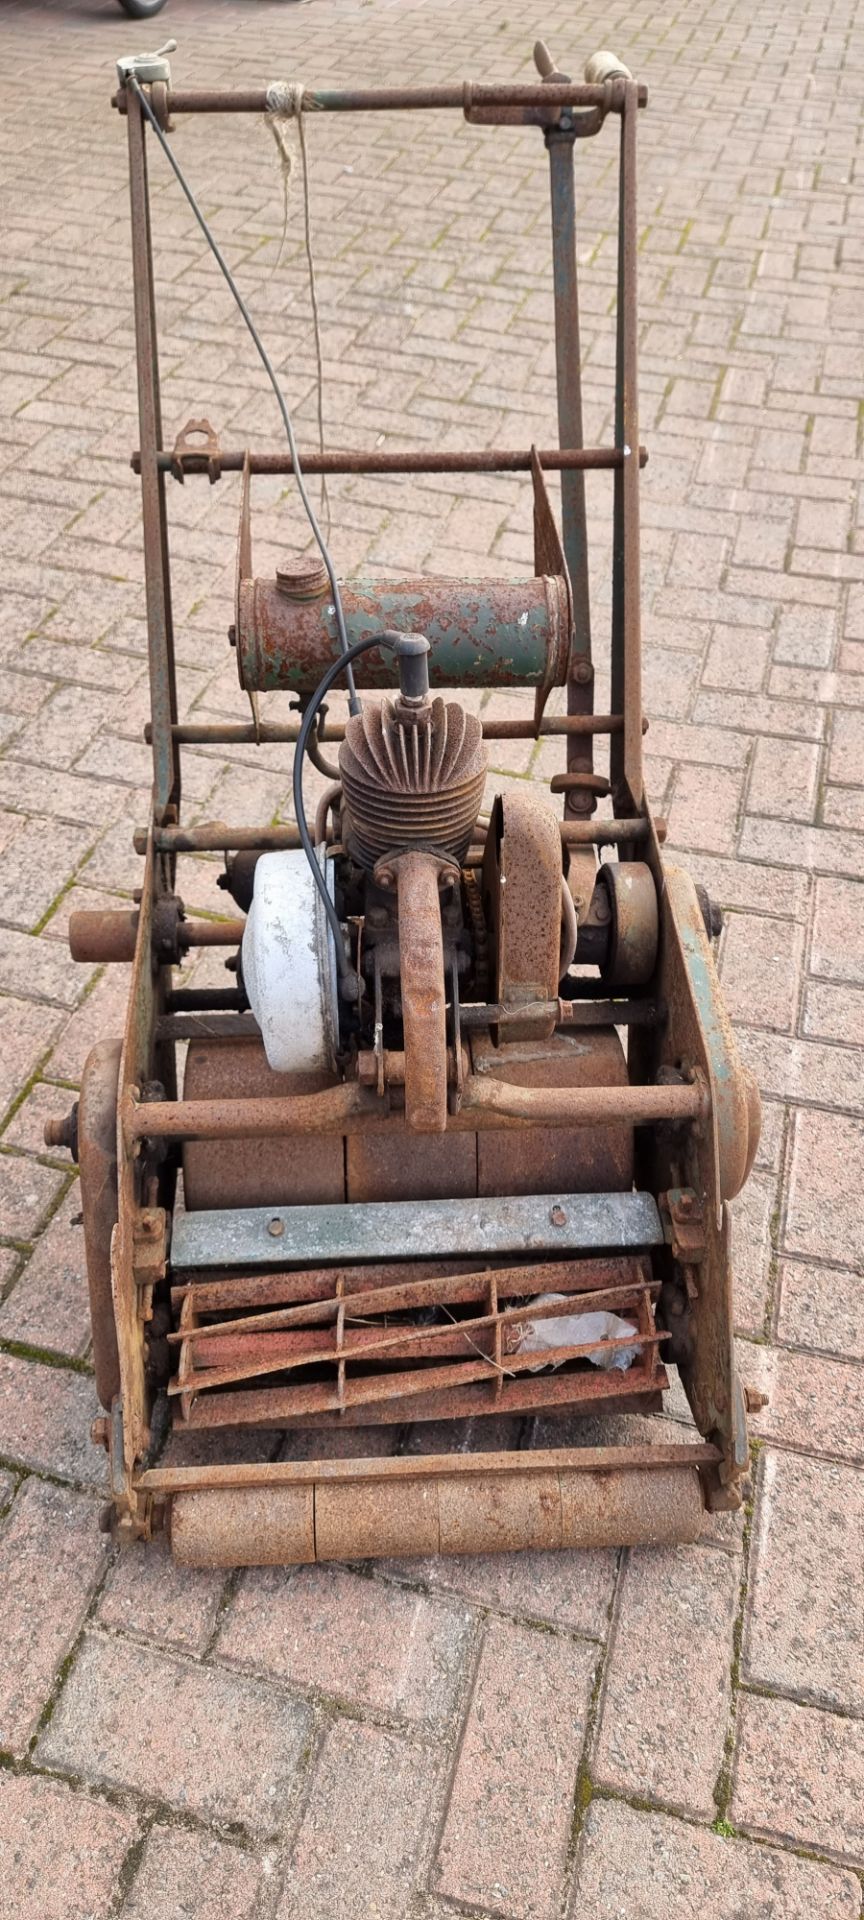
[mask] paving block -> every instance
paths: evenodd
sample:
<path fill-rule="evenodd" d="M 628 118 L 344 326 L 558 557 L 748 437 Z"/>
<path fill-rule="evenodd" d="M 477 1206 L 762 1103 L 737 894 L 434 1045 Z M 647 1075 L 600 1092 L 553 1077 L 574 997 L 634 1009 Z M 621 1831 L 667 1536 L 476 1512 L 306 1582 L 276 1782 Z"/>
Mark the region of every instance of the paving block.
<path fill-rule="evenodd" d="M 93 1632 L 84 1642 L 36 1751 L 39 1762 L 98 1784 L 137 1792 L 205 1820 L 239 1824 L 261 1838 L 278 1833 L 286 1821 L 310 1727 L 309 1708 L 258 1681 L 215 1668 L 199 1667 L 134 1644 Z"/>
<path fill-rule="evenodd" d="M 97 1527 L 98 1503 L 78 1493 L 30 1478 L 21 1488 L 0 1535 L 0 1617 L 3 1623 L 3 1659 L 0 1665 L 0 1745 L 17 1754 L 24 1753 L 47 1702 L 59 1664 L 76 1637 L 105 1564 L 105 1542 Z"/>
<path fill-rule="evenodd" d="M 203 1653 L 214 1631 L 227 1574 L 219 1570 L 182 1568 L 174 1562 L 166 1539 L 131 1543 L 121 1549 L 110 1571 L 98 1609 L 99 1623 L 193 1654 Z"/>
<path fill-rule="evenodd" d="M 219 1656 L 300 1686 L 410 1721 L 445 1721 L 452 1710 L 471 1636 L 471 1617 L 465 1609 L 338 1568 L 309 1566 L 289 1575 L 281 1569 L 262 1568 L 245 1573 L 219 1633 Z"/>
<path fill-rule="evenodd" d="M 78 1358 L 87 1351 L 90 1340 L 90 1322 L 81 1213 L 81 1191 L 76 1179 L 40 1237 L 17 1283 L 0 1310 L 0 1337 Z M 53 1091 L 51 1110 L 55 1114 L 61 1111 L 62 1094 Z"/>
<path fill-rule="evenodd" d="M 254 1854 L 200 1830 L 188 1830 L 156 1823 L 148 1835 L 130 1892 L 122 1909 L 124 1920 L 191 1920 L 257 1920 L 261 1910 L 258 1899 L 262 1865 Z"/>
<path fill-rule="evenodd" d="M 864 1410 L 860 1388 L 860 1369 L 856 1364 L 786 1348 L 774 1348 L 742 1339 L 737 1343 L 740 1378 L 768 1395 L 768 1405 L 747 1417 L 753 1436 L 800 1452 L 825 1455 L 852 1462 L 864 1460 Z"/>
<path fill-rule="evenodd" d="M 812 1702 L 855 1712 L 864 1711 L 864 1612 L 850 1600 L 857 1587 L 864 1558 L 864 1487 L 860 1470 L 831 1461 L 816 1460 L 766 1449 L 761 1462 L 750 1559 L 742 1673 L 747 1680 Z"/>
<path fill-rule="evenodd" d="M 767 1696 L 742 1694 L 739 1700 L 737 1741 L 731 1819 L 750 1830 L 782 1838 L 793 1844 L 830 1853 L 859 1866 L 864 1865 L 864 1725 L 862 1721 Z"/>
<path fill-rule="evenodd" d="M 138 1821 L 134 1811 L 109 1805 L 61 1783 L 31 1775 L 0 1772 L 0 1920 L 107 1920 L 114 1912 L 120 1873 L 128 1851 L 138 1834 Z"/>
<path fill-rule="evenodd" d="M 548 1633 L 495 1620 L 488 1627 L 463 1736 L 439 1851 L 434 1884 L 443 1895 L 471 1906 L 489 1907 L 520 1920 L 550 1920 L 559 1910 L 564 1885 L 575 1787 L 597 1650 Z"/>
<path fill-rule="evenodd" d="M 391 1732 L 342 1719 L 329 1729 L 316 1768 L 301 1826 L 289 1861 L 276 1920 L 353 1920 L 361 1912 L 371 1920 L 400 1920 L 412 1910 L 412 1887 L 424 1838 L 435 1777 L 435 1765 L 426 1751 Z"/>
<path fill-rule="evenodd" d="M 634 1551 L 628 1556 L 607 1668 L 591 1770 L 597 1784 L 710 1818 L 714 1812 L 713 1790 L 722 1762 L 731 1698 L 732 1633 L 741 1581 L 738 1555 L 685 1547 Z"/>
<path fill-rule="evenodd" d="M 734 913 L 728 916 L 723 947 L 722 968 L 723 989 L 729 1013 L 734 1022 L 790 1033 L 795 1023 L 803 959 L 803 930 L 779 919 Z"/>
<path fill-rule="evenodd" d="M 91 1444 L 90 1429 L 93 1418 L 101 1411 L 91 1376 L 54 1366 L 46 1366 L 14 1354 L 0 1352 L 0 1453 L 20 1463 L 88 1486 L 103 1486 L 107 1480 L 105 1453 Z"/>
<path fill-rule="evenodd" d="M 533 1618 L 600 1641 L 606 1637 L 618 1555 L 611 1551 L 528 1552 L 474 1556 L 449 1556 L 387 1563 L 387 1572 L 459 1596 L 465 1600 L 509 1614 Z"/>
<path fill-rule="evenodd" d="M 810 968 L 813 973 L 827 978 L 864 983 L 864 885 L 855 880 L 818 878 L 816 883 Z"/>
<path fill-rule="evenodd" d="M 864 1275 L 847 1270 L 814 1265 L 809 1259 L 782 1262 L 779 1278 L 778 1339 L 791 1345 L 824 1351 L 837 1357 L 864 1360 Z"/>
<path fill-rule="evenodd" d="M 861 1887 L 853 1874 L 741 1838 L 724 1836 L 655 1813 L 596 1798 L 588 1810 L 579 1858 L 570 1920 L 691 1920 L 696 1913 L 706 1920 L 743 1920 L 743 1916 L 758 1916 L 758 1920 L 857 1920 Z"/>
<path fill-rule="evenodd" d="M 861 1194 L 864 1187 L 864 1119 L 821 1110 L 801 1110 L 794 1116 L 787 1219 L 783 1246 L 791 1253 L 804 1254 L 829 1263 L 838 1257 L 850 1265 L 864 1261 L 864 1211 L 861 1206 Z"/>
<path fill-rule="evenodd" d="M 0 1235 L 23 1242 L 35 1238 L 53 1203 L 60 1197 L 64 1183 L 64 1174 L 26 1155 L 0 1152 Z"/>

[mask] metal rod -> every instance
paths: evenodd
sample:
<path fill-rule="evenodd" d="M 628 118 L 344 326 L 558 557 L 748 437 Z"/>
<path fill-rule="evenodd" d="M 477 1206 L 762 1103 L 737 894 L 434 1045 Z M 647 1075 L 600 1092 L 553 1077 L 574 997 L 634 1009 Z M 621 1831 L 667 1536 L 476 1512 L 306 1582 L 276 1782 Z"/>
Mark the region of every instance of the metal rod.
<path fill-rule="evenodd" d="M 592 1028 L 596 1026 L 651 1026 L 660 1024 L 664 1017 L 663 1010 L 652 1000 L 613 1001 L 602 999 L 534 1003 L 518 1010 L 518 1019 L 556 1017 L 556 1026 L 563 1028 Z M 174 1012 L 158 1016 L 155 1029 L 157 1041 L 179 1041 L 202 1039 L 215 1041 L 259 1037 L 260 1029 L 252 1013 L 214 1012 Z M 494 1024 L 506 1025 L 508 1017 L 516 1017 L 516 1009 L 494 1004 L 460 1007 L 460 1025 L 468 1030 L 484 1029 Z"/>
<path fill-rule="evenodd" d="M 220 1042 L 243 1038 L 254 1039 L 260 1038 L 260 1027 L 251 1012 L 222 1011 L 176 1012 L 158 1016 L 155 1023 L 155 1038 L 158 1043 L 203 1040 Z"/>
<path fill-rule="evenodd" d="M 130 92 L 128 107 L 128 140 L 134 307 L 141 462 L 141 488 L 154 774 L 154 812 L 158 821 L 180 805 L 180 762 L 172 732 L 177 713 L 164 474 L 159 468 L 159 455 L 162 450 L 158 359 L 146 145 L 146 127 L 139 100 Z"/>
<path fill-rule="evenodd" d="M 529 739 L 576 734 L 610 734 L 623 731 L 623 716 L 607 714 L 545 715 L 538 731 L 532 719 L 491 719 L 483 723 L 483 738 L 489 740 Z M 262 722 L 257 728 L 251 723 L 228 723 L 206 724 L 185 722 L 176 724 L 172 730 L 176 741 L 185 744 L 295 744 L 299 733 L 299 723 L 272 724 Z M 318 735 L 319 745 L 335 744 L 345 737 L 345 723 L 333 721 Z M 143 731 L 148 744 L 152 737 L 152 729 L 148 723 Z M 648 721 L 643 719 L 643 730 L 647 731 Z"/>
<path fill-rule="evenodd" d="M 611 743 L 610 766 L 614 805 L 617 812 L 638 811 L 643 801 L 640 599 L 639 511 L 639 467 L 632 450 L 639 444 L 637 275 L 638 243 L 636 187 L 636 84 L 627 79 L 620 135 L 615 440 L 627 457 L 614 476 L 611 667 L 613 707 L 625 716 L 624 735 Z"/>
<path fill-rule="evenodd" d="M 452 451 L 431 449 L 355 450 L 337 449 L 323 452 L 310 450 L 300 454 L 303 474 L 360 475 L 372 474 L 526 472 L 531 470 L 532 450 L 490 449 Z M 536 454 L 542 468 L 552 471 L 589 471 L 621 468 L 624 460 L 620 447 L 574 448 L 542 449 Z M 213 477 L 214 455 L 185 451 L 181 458 L 163 450 L 158 459 L 159 470 L 176 478 L 189 475 Z M 249 453 L 249 470 L 252 475 L 289 475 L 295 470 L 289 453 Z M 247 456 L 242 450 L 220 451 L 215 463 L 220 473 L 242 472 Z M 133 471 L 140 472 L 141 453 L 137 450 L 130 456 Z M 648 464 L 648 449 L 640 447 L 640 465 Z"/>
<path fill-rule="evenodd" d="M 508 1020 L 542 1019 L 554 1016 L 557 1027 L 589 1027 L 609 1025 L 628 1026 L 651 1026 L 660 1023 L 660 1011 L 655 1000 L 614 1001 L 609 999 L 586 1001 L 557 1000 L 516 1007 L 499 1004 L 461 1005 L 460 1010 L 460 1024 L 467 1030 L 483 1029 L 493 1025 L 500 1025 L 506 1030 Z"/>
<path fill-rule="evenodd" d="M 575 132 L 556 128 L 546 133 L 550 172 L 558 430 L 561 448 L 582 449 L 583 427 L 574 173 Z M 577 467 L 561 471 L 562 540 L 571 584 L 573 616 L 571 655 L 567 689 L 568 715 L 590 715 L 593 701 L 587 531 L 584 471 Z M 592 773 L 593 751 L 591 735 L 568 738 L 566 765 L 568 773 Z M 592 814 L 597 804 L 590 790 L 569 790 L 565 803 L 565 815 L 585 818 Z"/>
<path fill-rule="evenodd" d="M 297 848 L 300 843 L 296 826 L 287 823 L 278 827 L 244 828 L 219 825 L 194 828 L 156 827 L 154 831 L 154 848 L 157 853 L 203 853 L 247 850 L 274 851 Z M 614 845 L 649 838 L 651 829 L 650 821 L 642 816 L 623 820 L 585 821 L 560 821 L 562 843 L 567 846 Z M 146 853 L 148 835 L 146 827 L 134 830 L 133 842 L 136 853 Z M 659 818 L 654 824 L 658 839 L 665 839 L 665 822 Z"/>
<path fill-rule="evenodd" d="M 565 820 L 560 822 L 562 841 L 565 846 L 610 846 L 650 838 L 651 824 L 647 818 L 638 816 L 620 820 L 585 821 Z M 659 841 L 666 841 L 666 821 L 659 817 L 654 823 L 655 831 Z"/>
<path fill-rule="evenodd" d="M 465 112 L 472 108 L 523 107 L 543 111 L 568 107 L 598 107 L 615 113 L 622 110 L 622 83 L 616 80 L 603 85 L 587 85 L 583 83 L 531 84 L 518 83 L 484 84 L 469 81 L 419 88 L 400 87 L 359 89 L 305 89 L 302 104 L 303 111 L 328 112 L 396 111 L 454 109 Z M 167 117 L 177 114 L 212 113 L 239 113 L 264 114 L 268 109 L 268 91 L 264 89 L 167 89 Z M 112 98 L 112 105 L 121 113 L 130 111 L 127 91 L 121 88 Z M 647 87 L 638 86 L 639 105 L 647 104 Z"/>
<path fill-rule="evenodd" d="M 342 1134 L 383 1129 L 405 1133 L 404 1115 L 386 1112 L 375 1095 L 353 1082 L 306 1095 L 194 1101 L 127 1103 L 122 1120 L 127 1138 L 232 1139 L 273 1138 L 291 1134 Z M 697 1120 L 704 1114 L 707 1096 L 701 1084 L 581 1088 L 575 1089 L 524 1087 L 482 1081 L 474 1074 L 465 1078 L 461 1111 L 448 1117 L 447 1132 L 539 1126 L 570 1129 L 577 1126 L 638 1125 Z"/>
<path fill-rule="evenodd" d="M 230 1012 L 243 1011 L 248 1004 L 240 988 L 177 989 L 166 996 L 166 1014 L 204 1012 L 224 1009 Z"/>
<path fill-rule="evenodd" d="M 269 1461 L 147 1468 L 136 1477 L 137 1488 L 155 1493 L 193 1491 L 204 1488 L 235 1488 L 271 1485 L 308 1485 L 322 1480 L 367 1482 L 434 1478 L 439 1475 L 505 1475 L 518 1471 L 537 1475 L 562 1470 L 590 1473 L 716 1465 L 722 1457 L 719 1448 L 708 1443 L 622 1447 L 594 1447 L 526 1450 L 522 1452 L 486 1452 L 294 1461 Z"/>

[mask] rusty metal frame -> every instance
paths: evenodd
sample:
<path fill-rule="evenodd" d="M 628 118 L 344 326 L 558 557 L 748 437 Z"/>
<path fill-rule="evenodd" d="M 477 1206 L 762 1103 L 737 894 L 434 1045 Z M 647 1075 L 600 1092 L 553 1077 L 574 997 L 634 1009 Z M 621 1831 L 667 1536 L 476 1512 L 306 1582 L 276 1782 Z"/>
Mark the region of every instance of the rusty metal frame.
<path fill-rule="evenodd" d="M 308 473 L 531 472 L 535 488 L 535 572 L 565 587 L 570 637 L 566 716 L 543 716 L 548 670 L 531 719 L 486 722 L 487 739 L 560 737 L 565 744 L 564 813 L 548 852 L 590 870 L 602 845 L 648 861 L 660 895 L 660 957 L 644 996 L 611 1003 L 609 982 L 586 986 L 582 1004 L 556 1000 L 555 955 L 515 1015 L 509 991 L 465 1013 L 466 1051 L 458 1028 L 417 1079 L 417 1037 L 376 1063 L 381 1087 L 355 1079 L 316 1092 L 233 1100 L 177 1100 L 173 1058 L 186 1021 L 244 1023 L 234 991 L 172 992 L 172 965 L 187 947 L 241 937 L 242 922 L 216 932 L 174 914 L 171 952 L 165 938 L 178 854 L 297 845 L 296 829 L 179 825 L 181 749 L 186 743 L 297 741 L 296 726 L 178 723 L 165 481 L 244 470 L 238 579 L 251 575 L 250 475 L 292 472 L 289 456 L 221 448 L 208 422 L 190 423 L 168 450 L 162 433 L 145 118 L 133 89 L 113 102 L 127 116 L 140 443 L 132 463 L 141 474 L 154 777 L 152 820 L 134 838 L 145 860 L 138 915 L 80 916 L 74 937 L 82 950 L 134 958 L 117 1094 L 118 1217 L 110 1257 L 121 1388 L 105 1430 L 120 1533 L 143 1536 L 165 1521 L 171 1500 L 230 1499 L 221 1549 L 264 1553 L 248 1501 L 267 1495 L 276 1532 L 300 1513 L 297 1557 L 380 1550 L 394 1536 L 394 1499 L 418 1513 L 434 1485 L 433 1545 L 476 1543 L 566 1545 L 592 1539 L 666 1538 L 645 1486 L 689 1486 L 675 1537 L 690 1537 L 696 1474 L 709 1505 L 736 1504 L 735 1482 L 746 1463 L 746 1426 L 731 1346 L 727 1200 L 747 1174 L 759 1118 L 740 1068 L 693 896 L 661 864 L 662 823 L 651 821 L 643 793 L 639 575 L 639 472 L 647 456 L 638 439 L 635 152 L 637 115 L 647 91 L 620 73 L 598 85 L 571 84 L 547 62 L 540 84 L 307 91 L 303 107 L 320 112 L 457 109 L 471 125 L 538 127 L 549 149 L 559 449 L 327 452 L 302 457 Z M 448 1134 L 625 1125 L 638 1130 L 637 1186 L 658 1197 L 676 1270 L 687 1275 L 690 1347 L 654 1315 L 670 1279 L 630 1256 L 571 1257 L 570 1265 L 478 1273 L 469 1262 L 411 1261 L 410 1272 L 377 1269 L 386 1298 L 365 1330 L 350 1323 L 376 1268 L 350 1269 L 201 1276 L 169 1289 L 175 1142 L 404 1132 L 419 1118 Z M 704 1445 L 661 1447 L 182 1468 L 153 1464 L 169 1399 L 185 1429 L 285 1423 L 312 1429 L 573 1408 L 659 1408 L 667 1348 L 678 1360 Z M 574 142 L 597 134 L 611 115 L 620 120 L 614 447 L 583 447 L 575 213 Z M 630 1085 L 511 1085 L 471 1069 L 471 1026 L 513 1028 L 514 1017 L 539 1034 L 611 1020 L 630 1026 Z M 537 1376 L 505 1343 L 528 1313 L 519 1289 L 553 1283 L 562 1294 L 632 1309 L 639 1355 L 628 1375 L 578 1367 L 607 1340 L 552 1349 L 563 1370 Z M 594 715 L 584 477 L 596 469 L 613 471 L 612 713 Z M 149 96 L 163 128 L 173 115 L 265 113 L 266 92 L 159 88 Z M 148 1367 L 155 1301 L 168 1293 L 180 1319 L 167 1341 L 181 1352 L 168 1394 L 155 1393 Z M 401 1329 L 391 1316 L 423 1291 L 477 1304 L 471 1318 L 446 1327 Z M 430 1002 L 425 1030 L 441 1039 L 439 948 L 415 961 Z M 603 783 L 593 771 L 593 738 L 609 736 L 613 821 L 591 819 Z M 562 522 L 560 537 L 545 492 L 544 472 L 561 472 Z M 326 1377 L 297 1384 L 293 1369 L 315 1363 Z M 593 1489 L 580 1523 L 576 1482 Z M 391 1370 L 356 1377 L 362 1357 Z M 206 1509 L 184 1509 L 192 1535 Z M 459 1484 L 474 1487 L 459 1522 Z"/>
<path fill-rule="evenodd" d="M 647 89 L 617 74 L 597 85 L 574 83 L 553 69 L 538 84 L 488 85 L 470 82 L 439 87 L 305 90 L 303 110 L 325 113 L 460 110 L 471 125 L 535 125 L 543 132 L 549 153 L 560 449 L 543 452 L 341 452 L 304 455 L 304 470 L 339 472 L 525 470 L 558 467 L 562 475 L 562 529 L 573 615 L 568 686 L 568 716 L 575 724 L 566 732 L 565 817 L 587 820 L 596 808 L 592 740 L 607 728 L 594 719 L 585 517 L 585 473 L 608 467 L 615 472 L 615 575 L 612 631 L 614 710 L 610 723 L 615 813 L 638 817 L 643 814 L 639 630 L 638 477 L 646 453 L 638 444 L 636 268 L 635 140 L 637 111 L 647 103 Z M 171 450 L 163 447 L 153 279 L 153 253 L 147 176 L 146 123 L 134 90 L 120 89 L 112 104 L 127 117 L 139 386 L 140 445 L 132 463 L 141 474 L 151 683 L 155 823 L 162 826 L 177 817 L 180 791 L 180 746 L 189 733 L 177 723 L 164 478 L 206 473 L 211 482 L 228 470 L 291 472 L 291 459 L 248 451 L 221 453 L 208 422 L 195 422 Z M 599 133 L 608 117 L 620 117 L 620 208 L 615 447 L 586 449 L 583 444 L 573 157 L 576 140 Z M 163 126 L 186 114 L 264 114 L 267 90 L 179 89 L 161 86 L 150 96 Z M 207 429 L 207 445 L 196 445 L 193 426 Z M 216 730 L 200 729 L 197 738 L 216 740 Z M 250 738 L 264 739 L 254 716 Z M 538 701 L 535 734 L 543 711 Z"/>

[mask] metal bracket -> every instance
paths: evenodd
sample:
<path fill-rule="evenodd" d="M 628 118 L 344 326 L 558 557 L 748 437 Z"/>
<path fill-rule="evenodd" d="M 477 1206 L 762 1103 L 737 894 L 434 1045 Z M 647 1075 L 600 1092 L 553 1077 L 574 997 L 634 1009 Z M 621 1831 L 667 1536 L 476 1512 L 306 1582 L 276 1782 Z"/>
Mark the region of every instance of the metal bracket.
<path fill-rule="evenodd" d="M 533 491 L 534 568 L 537 576 L 559 578 L 564 582 L 566 605 L 566 643 L 568 660 L 572 643 L 573 621 L 573 600 L 571 583 L 560 534 L 550 502 L 536 446 L 531 447 L 531 467 Z M 535 731 L 538 735 L 549 693 L 558 680 L 558 661 L 549 650 L 544 677 L 536 688 L 534 714 Z"/>
<path fill-rule="evenodd" d="M 685 1267 L 699 1264 L 705 1258 L 706 1246 L 703 1204 L 691 1188 L 672 1188 L 659 1197 L 659 1201 L 665 1236 L 671 1247 L 673 1258 Z"/>
<path fill-rule="evenodd" d="M 171 455 L 171 470 L 174 477 L 182 484 L 185 479 L 184 461 L 188 458 L 206 459 L 209 478 L 211 485 L 221 478 L 221 450 L 218 435 L 207 418 L 193 419 L 188 420 L 176 437 Z"/>
<path fill-rule="evenodd" d="M 152 1312 L 153 1289 L 165 1276 L 167 1267 L 169 1236 L 169 1216 L 163 1207 L 142 1208 L 136 1215 L 133 1224 L 133 1274 L 137 1292 L 139 1318 L 145 1321 L 150 1319 Z"/>

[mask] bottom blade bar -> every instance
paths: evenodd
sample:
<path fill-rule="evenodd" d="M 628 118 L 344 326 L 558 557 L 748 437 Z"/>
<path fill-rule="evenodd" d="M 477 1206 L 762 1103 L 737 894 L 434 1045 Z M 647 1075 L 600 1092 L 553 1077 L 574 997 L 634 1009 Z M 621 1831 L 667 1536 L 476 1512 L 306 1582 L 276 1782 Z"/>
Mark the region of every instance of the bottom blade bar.
<path fill-rule="evenodd" d="M 328 1261 L 398 1258 L 525 1252 L 634 1250 L 662 1244 L 663 1234 L 657 1204 L 650 1194 L 635 1192 L 502 1197 L 406 1202 L 218 1210 L 176 1215 L 170 1252 L 175 1271 L 242 1264 L 316 1264 Z"/>

